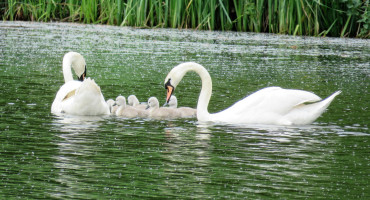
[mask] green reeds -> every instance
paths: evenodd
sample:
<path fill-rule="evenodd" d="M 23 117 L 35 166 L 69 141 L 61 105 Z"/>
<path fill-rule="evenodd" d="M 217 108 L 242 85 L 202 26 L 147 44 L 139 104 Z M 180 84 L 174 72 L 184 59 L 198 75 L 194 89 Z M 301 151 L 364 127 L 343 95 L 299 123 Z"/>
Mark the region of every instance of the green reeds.
<path fill-rule="evenodd" d="M 86 23 L 96 23 L 123 26 L 175 28 L 184 28 L 210 30 L 227 30 L 257 32 L 263 32 L 299 35 L 350 37 L 370 38 L 370 19 L 369 0 L 350 0 L 332 1 L 310 0 L 8 0 L 0 4 L 0 13 L 3 20 L 58 21 L 64 21 Z"/>

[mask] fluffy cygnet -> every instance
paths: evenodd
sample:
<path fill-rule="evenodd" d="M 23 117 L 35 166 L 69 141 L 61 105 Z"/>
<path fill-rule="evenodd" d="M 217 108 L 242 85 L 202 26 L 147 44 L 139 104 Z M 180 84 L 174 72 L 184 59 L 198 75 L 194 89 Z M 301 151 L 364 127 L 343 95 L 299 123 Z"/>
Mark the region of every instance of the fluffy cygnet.
<path fill-rule="evenodd" d="M 135 95 L 130 95 L 127 100 L 129 105 L 134 107 L 138 109 L 144 110 L 148 107 L 147 106 L 146 104 L 141 104 L 138 99 Z"/>
<path fill-rule="evenodd" d="M 180 118 L 181 116 L 181 114 L 176 110 L 171 108 L 165 107 L 159 107 L 159 102 L 157 98 L 155 97 L 150 97 L 148 101 L 148 105 L 149 115 L 150 118 L 159 119 L 171 119 Z"/>
<path fill-rule="evenodd" d="M 116 104 L 119 106 L 116 112 L 115 112 L 117 116 L 121 116 L 127 118 L 145 117 L 149 116 L 148 115 L 148 111 L 144 110 L 140 110 L 135 108 L 131 106 L 126 106 L 126 101 L 125 97 L 121 96 L 118 96 L 116 100 Z"/>
<path fill-rule="evenodd" d="M 176 109 L 179 113 L 180 112 L 182 118 L 192 118 L 197 116 L 197 110 L 193 108 L 187 107 L 181 107 L 177 108 L 178 104 L 176 96 L 172 95 L 168 104 L 170 108 Z"/>
<path fill-rule="evenodd" d="M 115 114 L 115 113 L 118 108 L 118 107 L 119 106 L 115 105 L 115 101 L 113 99 L 109 99 L 106 101 L 109 107 L 110 112 L 111 114 Z"/>

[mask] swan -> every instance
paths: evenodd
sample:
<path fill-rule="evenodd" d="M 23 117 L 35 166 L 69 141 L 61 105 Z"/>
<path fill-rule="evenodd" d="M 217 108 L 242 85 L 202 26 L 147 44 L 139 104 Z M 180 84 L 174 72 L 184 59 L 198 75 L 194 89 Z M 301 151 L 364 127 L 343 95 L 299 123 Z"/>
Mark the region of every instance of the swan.
<path fill-rule="evenodd" d="M 118 96 L 116 99 L 116 105 L 118 105 L 118 108 L 116 112 L 115 112 L 117 116 L 121 116 L 127 118 L 145 117 L 149 116 L 148 115 L 148 111 L 146 110 L 141 110 L 131 106 L 127 106 L 126 104 L 126 100 L 124 96 Z"/>
<path fill-rule="evenodd" d="M 181 118 L 189 118 L 196 117 L 197 115 L 197 110 L 193 108 L 187 107 L 176 107 L 178 106 L 178 102 L 176 96 L 172 95 L 168 103 L 169 107 L 175 109 L 179 112 L 180 112 Z"/>
<path fill-rule="evenodd" d="M 117 104 L 116 106 L 115 104 L 115 100 L 111 99 L 108 99 L 106 102 L 109 107 L 110 113 L 111 114 L 115 114 L 115 113 L 118 108 Z"/>
<path fill-rule="evenodd" d="M 85 78 L 86 76 L 86 63 L 82 55 L 78 53 L 74 52 L 69 52 L 64 55 L 63 62 L 63 72 L 65 84 L 60 87 L 52 104 L 51 111 L 53 113 L 65 113 L 75 115 L 102 115 L 110 113 L 109 108 L 107 104 L 104 99 L 99 86 L 95 82 L 95 81 L 89 78 Z M 73 79 L 71 68 L 74 70 L 78 77 L 78 81 Z"/>
<path fill-rule="evenodd" d="M 181 116 L 179 112 L 174 109 L 166 107 L 159 107 L 159 102 L 157 98 L 155 97 L 150 97 L 148 100 L 148 104 L 147 108 L 149 111 L 149 116 L 150 118 L 159 119 L 173 119 L 180 118 Z"/>
<path fill-rule="evenodd" d="M 208 106 L 212 92 L 212 80 L 207 70 L 202 65 L 192 62 L 187 62 L 178 65 L 170 71 L 165 79 L 165 87 L 167 90 L 166 102 L 168 103 L 174 90 L 187 72 L 194 71 L 200 76 L 202 85 L 197 105 L 197 117 L 198 121 L 208 121 L 235 124 L 261 124 L 284 125 L 302 125 L 309 124 L 316 120 L 325 110 L 333 100 L 341 91 L 334 92 L 332 95 L 321 101 L 321 98 L 311 92 L 301 90 L 289 89 L 285 89 L 278 87 L 267 87 L 255 92 L 234 104 L 230 107 L 217 113 L 211 114 L 208 111 Z"/>
<path fill-rule="evenodd" d="M 132 95 L 128 96 L 127 100 L 129 105 L 134 107 L 138 109 L 145 110 L 147 106 L 146 104 L 141 104 L 138 99 L 135 95 Z"/>

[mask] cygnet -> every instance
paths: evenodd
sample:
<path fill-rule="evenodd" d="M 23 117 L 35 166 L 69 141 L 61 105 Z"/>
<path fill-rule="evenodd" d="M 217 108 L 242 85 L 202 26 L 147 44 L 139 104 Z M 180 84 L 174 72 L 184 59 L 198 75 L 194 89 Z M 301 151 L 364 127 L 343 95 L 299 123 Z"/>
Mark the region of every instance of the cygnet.
<path fill-rule="evenodd" d="M 182 118 L 193 118 L 197 116 L 197 110 L 193 108 L 187 107 L 181 107 L 177 108 L 178 104 L 178 102 L 176 96 L 172 95 L 168 104 L 170 108 L 176 109 L 179 113 L 180 112 Z"/>
<path fill-rule="evenodd" d="M 115 101 L 113 99 L 109 99 L 105 102 L 108 104 L 109 108 L 111 114 L 115 114 L 116 111 L 118 107 L 119 106 L 115 105 Z"/>
<path fill-rule="evenodd" d="M 127 100 L 129 105 L 134 107 L 138 109 L 144 110 L 148 107 L 147 106 L 146 104 L 141 104 L 138 99 L 135 95 L 130 95 Z"/>
<path fill-rule="evenodd" d="M 144 110 L 140 110 L 135 108 L 131 106 L 126 106 L 126 101 L 125 97 L 121 96 L 118 96 L 116 100 L 116 104 L 119 106 L 116 112 L 117 117 L 118 116 L 121 116 L 127 118 L 145 117 L 149 116 L 148 115 L 148 111 Z"/>
<path fill-rule="evenodd" d="M 159 107 L 159 102 L 157 98 L 155 97 L 150 97 L 148 101 L 148 104 L 147 108 L 149 111 L 149 116 L 150 118 L 159 119 L 171 119 L 180 118 L 181 116 L 181 114 L 176 110 L 171 108 L 165 107 Z"/>

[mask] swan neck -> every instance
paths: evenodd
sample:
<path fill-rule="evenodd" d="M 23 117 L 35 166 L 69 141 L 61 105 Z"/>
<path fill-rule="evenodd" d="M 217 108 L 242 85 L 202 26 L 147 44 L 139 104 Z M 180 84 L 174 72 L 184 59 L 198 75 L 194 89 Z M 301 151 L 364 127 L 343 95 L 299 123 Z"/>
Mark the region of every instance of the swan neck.
<path fill-rule="evenodd" d="M 210 115 L 208 111 L 208 106 L 212 93 L 212 81 L 210 76 L 208 72 L 203 66 L 199 65 L 193 65 L 193 66 L 192 70 L 196 72 L 199 75 L 201 79 L 202 85 L 200 93 L 198 100 L 197 109 L 197 116 L 198 120 L 203 121 L 208 121 L 210 117 Z"/>
<path fill-rule="evenodd" d="M 72 59 L 71 61 L 70 57 L 68 57 L 63 59 L 63 74 L 65 82 L 66 83 L 70 81 L 73 81 L 72 70 L 71 71 L 72 63 Z"/>

